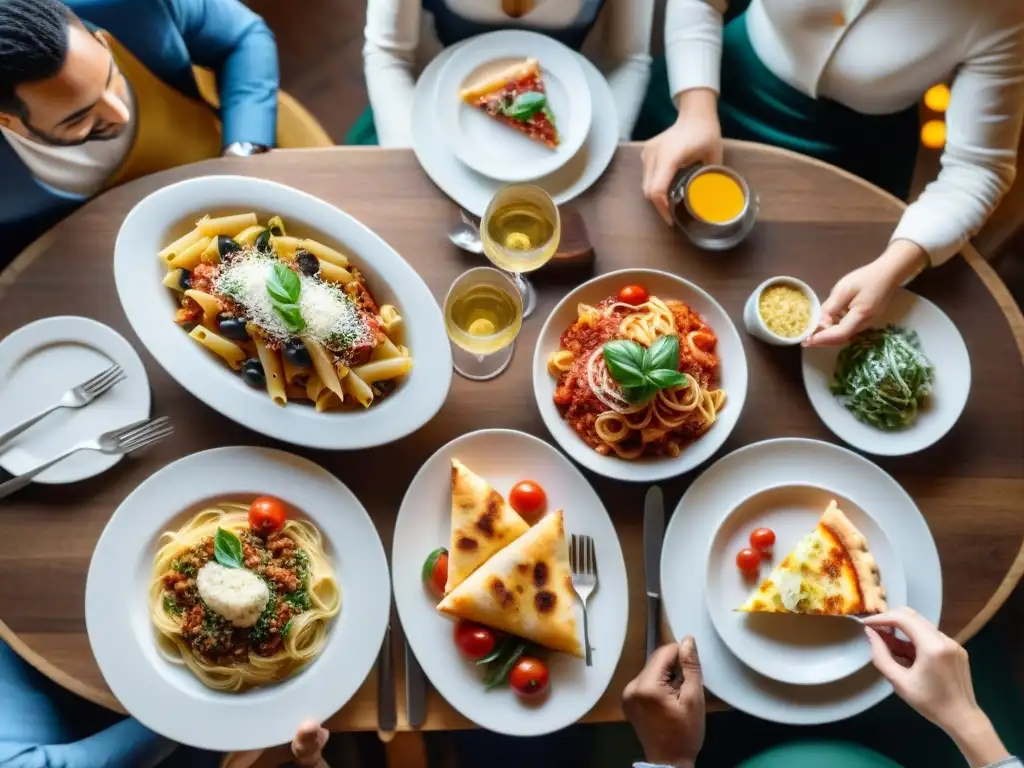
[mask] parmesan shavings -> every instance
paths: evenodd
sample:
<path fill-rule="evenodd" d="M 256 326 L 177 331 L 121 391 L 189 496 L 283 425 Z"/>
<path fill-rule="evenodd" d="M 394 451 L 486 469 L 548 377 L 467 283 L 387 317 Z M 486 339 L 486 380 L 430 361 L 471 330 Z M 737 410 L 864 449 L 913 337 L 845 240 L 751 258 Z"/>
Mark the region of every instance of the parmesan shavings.
<path fill-rule="evenodd" d="M 304 334 L 316 340 L 332 351 L 343 352 L 355 346 L 373 342 L 367 322 L 353 300 L 337 286 L 306 275 L 299 275 L 301 285 L 298 304 L 302 317 L 306 324 Z M 253 249 L 249 249 L 233 258 L 231 262 L 222 266 L 215 280 L 215 291 L 232 299 L 241 307 L 248 321 L 256 325 L 269 337 L 283 342 L 293 337 L 275 310 L 267 288 L 277 258 Z"/>
<path fill-rule="evenodd" d="M 811 303 L 809 298 L 801 291 L 789 285 L 779 284 L 768 287 L 762 292 L 758 302 L 758 311 L 768 330 L 783 338 L 794 338 L 800 336 L 809 326 L 811 315 Z"/>

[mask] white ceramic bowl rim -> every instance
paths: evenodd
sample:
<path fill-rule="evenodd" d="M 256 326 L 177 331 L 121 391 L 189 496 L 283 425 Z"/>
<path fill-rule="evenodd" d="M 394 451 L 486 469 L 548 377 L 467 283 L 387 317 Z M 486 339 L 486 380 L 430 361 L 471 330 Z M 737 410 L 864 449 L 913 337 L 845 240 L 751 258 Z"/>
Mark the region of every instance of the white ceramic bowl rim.
<path fill-rule="evenodd" d="M 819 299 L 811 287 L 803 281 L 791 276 L 782 275 L 770 278 L 761 283 L 753 293 L 753 297 L 756 321 L 762 330 L 780 345 L 793 345 L 798 344 L 811 335 L 817 327 L 820 320 L 821 307 Z M 759 306 L 761 296 L 766 289 L 779 284 L 789 285 L 801 291 L 809 299 L 811 307 L 810 319 L 807 328 L 800 335 L 793 337 L 784 337 L 769 329 L 761 316 Z"/>

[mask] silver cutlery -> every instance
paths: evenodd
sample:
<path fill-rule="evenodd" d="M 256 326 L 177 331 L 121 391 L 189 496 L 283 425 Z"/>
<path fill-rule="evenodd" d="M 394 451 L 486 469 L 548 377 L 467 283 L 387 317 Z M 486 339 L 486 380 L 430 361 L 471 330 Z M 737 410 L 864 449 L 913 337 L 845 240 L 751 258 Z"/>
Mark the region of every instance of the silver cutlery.
<path fill-rule="evenodd" d="M 407 720 L 410 726 L 417 728 L 422 726 L 426 718 L 426 704 L 427 684 L 425 675 L 415 656 L 407 639 L 405 639 L 405 668 L 406 706 Z"/>
<path fill-rule="evenodd" d="M 393 736 L 397 726 L 397 712 L 395 694 L 392 637 L 392 629 L 389 621 L 385 634 L 378 659 L 378 737 L 385 742 L 389 741 Z"/>
<path fill-rule="evenodd" d="M 474 254 L 483 254 L 483 248 L 478 223 L 464 210 L 460 211 L 462 222 L 451 229 L 448 233 L 449 240 L 459 248 Z"/>
<path fill-rule="evenodd" d="M 645 500 L 643 549 L 644 553 L 645 580 L 647 603 L 646 655 L 649 660 L 657 645 L 659 634 L 660 604 L 660 563 L 665 525 L 664 500 L 660 487 L 652 486 L 647 492 Z"/>
<path fill-rule="evenodd" d="M 586 665 L 592 667 L 592 652 L 589 635 L 587 608 L 587 602 L 597 586 L 598 578 L 594 541 L 591 536 L 572 534 L 570 548 L 571 577 L 572 585 L 583 607 L 585 655 Z"/>
<path fill-rule="evenodd" d="M 146 419 L 116 430 L 109 431 L 92 440 L 81 441 L 64 453 L 26 473 L 0 484 L 0 500 L 29 484 L 35 477 L 54 465 L 79 451 L 88 450 L 96 451 L 109 455 L 124 455 L 147 447 L 173 434 L 173 428 L 168 417 L 160 417 L 151 419 Z"/>
<path fill-rule="evenodd" d="M 90 404 L 97 398 L 125 379 L 126 375 L 121 366 L 115 364 L 81 384 L 70 389 L 55 403 L 16 425 L 7 431 L 0 435 L 0 447 L 58 409 L 63 408 L 77 409 Z"/>

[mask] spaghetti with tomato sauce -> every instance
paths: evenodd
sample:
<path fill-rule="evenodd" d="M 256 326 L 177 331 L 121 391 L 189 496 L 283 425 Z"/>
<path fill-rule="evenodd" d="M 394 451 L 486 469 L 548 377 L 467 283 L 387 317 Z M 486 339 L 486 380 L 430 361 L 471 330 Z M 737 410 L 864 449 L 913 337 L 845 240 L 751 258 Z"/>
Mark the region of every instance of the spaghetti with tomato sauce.
<path fill-rule="evenodd" d="M 662 300 L 644 295 L 645 301 L 635 307 L 612 295 L 594 306 L 579 304 L 577 320 L 561 336 L 559 349 L 549 357 L 548 370 L 558 380 L 553 398 L 563 417 L 589 446 L 603 455 L 615 454 L 627 460 L 647 456 L 678 456 L 686 445 L 701 436 L 714 422 L 726 399 L 726 392 L 719 388 L 719 360 L 715 350 L 718 338 L 698 313 L 680 300 Z M 662 335 L 678 335 L 679 342 L 678 370 L 688 378 L 683 385 L 659 390 L 647 403 L 630 403 L 608 371 L 602 352 L 604 343 L 618 339 L 632 340 L 647 348 Z"/>

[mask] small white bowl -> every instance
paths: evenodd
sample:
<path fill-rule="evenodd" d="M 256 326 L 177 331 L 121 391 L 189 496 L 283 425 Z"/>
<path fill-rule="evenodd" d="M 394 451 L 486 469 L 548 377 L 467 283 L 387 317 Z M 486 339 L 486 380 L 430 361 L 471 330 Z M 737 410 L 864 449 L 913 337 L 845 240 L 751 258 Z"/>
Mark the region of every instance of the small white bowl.
<path fill-rule="evenodd" d="M 791 346 L 799 344 L 811 335 L 817 327 L 820 319 L 820 303 L 814 291 L 803 281 L 787 276 L 778 276 L 769 279 L 760 284 L 749 297 L 744 308 L 743 317 L 744 325 L 749 333 L 767 343 L 779 346 Z M 778 284 L 789 285 L 805 294 L 810 299 L 810 320 L 804 332 L 794 337 L 785 337 L 775 333 L 766 326 L 759 312 L 759 301 L 762 293 L 768 288 Z"/>

